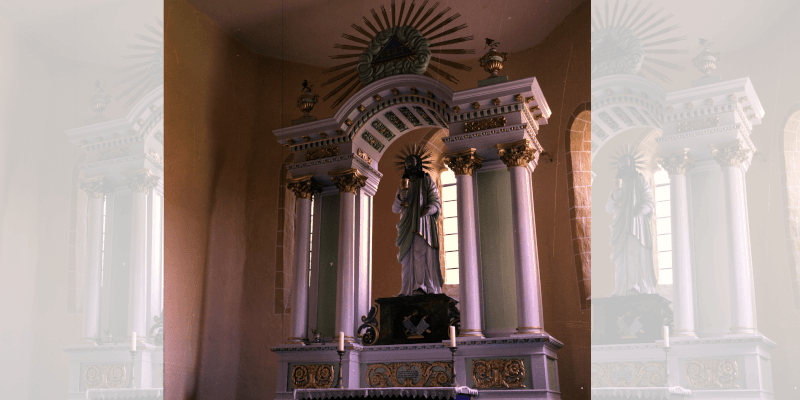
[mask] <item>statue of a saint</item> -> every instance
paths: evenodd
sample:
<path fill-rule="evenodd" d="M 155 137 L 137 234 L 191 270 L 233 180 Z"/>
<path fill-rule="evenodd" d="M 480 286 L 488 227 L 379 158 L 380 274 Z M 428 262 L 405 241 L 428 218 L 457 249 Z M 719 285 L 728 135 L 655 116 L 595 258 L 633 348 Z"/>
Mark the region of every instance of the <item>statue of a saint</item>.
<path fill-rule="evenodd" d="M 402 285 L 399 296 L 430 294 L 441 294 L 443 281 L 439 259 L 439 235 L 437 229 L 437 221 L 441 207 L 437 186 L 426 171 L 430 162 L 431 155 L 424 147 L 415 145 L 402 150 L 397 157 L 399 161 L 394 164 L 405 171 L 392 208 L 394 213 L 401 213 L 400 221 L 397 225 L 398 233 L 396 244 L 399 248 L 398 259 L 402 265 Z"/>
<path fill-rule="evenodd" d="M 654 203 L 650 186 L 644 177 L 637 169 L 643 163 L 641 154 L 636 154 L 630 146 L 617 159 L 618 172 L 615 179 L 615 184 L 609 196 L 606 208 L 606 213 L 613 213 L 610 244 L 612 248 L 611 257 L 616 267 L 615 274 L 615 289 L 612 296 L 620 296 L 634 294 L 651 294 L 656 292 L 657 279 L 654 270 L 651 220 L 654 212 Z"/>

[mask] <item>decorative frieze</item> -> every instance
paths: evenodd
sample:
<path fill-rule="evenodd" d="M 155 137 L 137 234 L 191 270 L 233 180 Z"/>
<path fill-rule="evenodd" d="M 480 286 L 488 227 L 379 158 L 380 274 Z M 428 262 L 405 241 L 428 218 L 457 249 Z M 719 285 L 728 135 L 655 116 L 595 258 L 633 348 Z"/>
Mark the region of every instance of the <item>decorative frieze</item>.
<path fill-rule="evenodd" d="M 321 191 L 322 185 L 312 179 L 313 175 L 306 175 L 303 176 L 287 180 L 287 187 L 294 192 L 295 196 L 299 199 L 311 199 L 314 193 L 317 193 Z"/>
<path fill-rule="evenodd" d="M 366 177 L 363 175 L 355 168 L 351 168 L 346 170 L 328 172 L 335 186 L 339 189 L 340 193 L 348 192 L 351 193 L 356 194 L 359 188 L 365 186 L 366 182 Z"/>
<path fill-rule="evenodd" d="M 489 129 L 504 127 L 506 124 L 506 120 L 504 116 L 499 116 L 501 117 L 496 117 L 470 122 L 465 123 L 464 128 L 464 132 L 467 133 Z"/>
<path fill-rule="evenodd" d="M 665 386 L 666 380 L 666 364 L 663 362 L 617 362 L 613 363 L 591 364 L 591 387 L 660 387 Z"/>
<path fill-rule="evenodd" d="M 523 360 L 519 359 L 483 359 L 472 361 L 472 377 L 476 388 L 483 389 L 506 388 L 512 389 L 519 388 L 526 388 L 524 384 L 526 371 Z"/>
<path fill-rule="evenodd" d="M 456 153 L 449 153 L 444 155 L 444 161 L 451 170 L 457 175 L 471 175 L 482 166 L 483 158 L 476 154 L 476 148 L 472 148 Z"/>
<path fill-rule="evenodd" d="M 430 117 L 421 107 L 417 106 L 413 106 L 414 109 L 425 121 L 427 123 L 430 125 L 436 125 L 436 124 Z"/>
<path fill-rule="evenodd" d="M 739 166 L 750 158 L 752 154 L 752 150 L 741 140 L 735 140 L 735 141 L 715 146 L 712 145 L 712 155 L 718 164 L 723 167 L 728 166 Z"/>
<path fill-rule="evenodd" d="M 379 133 L 389 141 L 390 141 L 396 136 L 379 120 L 376 119 L 371 122 L 372 127 L 376 129 Z"/>
<path fill-rule="evenodd" d="M 91 198 L 103 198 L 107 190 L 103 176 L 99 176 L 88 179 L 81 182 L 80 186 L 87 194 Z"/>
<path fill-rule="evenodd" d="M 132 171 L 124 172 L 126 184 L 130 187 L 132 192 L 142 192 L 146 193 L 158 184 L 159 177 L 147 169 L 141 169 Z"/>
<path fill-rule="evenodd" d="M 694 360 L 689 360 L 686 365 L 686 377 L 689 389 L 727 389 L 738 388 L 738 366 L 736 360 L 732 359 L 698 359 Z"/>
<path fill-rule="evenodd" d="M 363 140 L 364 140 L 377 151 L 380 152 L 384 149 L 384 144 L 377 140 L 369 131 L 365 130 L 364 129 L 361 136 Z"/>
<path fill-rule="evenodd" d="M 409 108 L 405 107 L 400 107 L 399 110 L 405 117 L 408 120 L 415 126 L 421 126 L 422 124 L 416 116 L 411 112 Z"/>
<path fill-rule="evenodd" d="M 127 156 L 131 154 L 131 145 L 124 145 L 122 146 L 114 147 L 100 150 L 98 157 L 98 161 L 106 160 L 116 158 Z"/>
<path fill-rule="evenodd" d="M 385 363 L 369 364 L 366 373 L 365 379 L 371 388 L 399 387 L 445 387 L 450 384 L 452 373 L 452 365 L 450 362 L 432 361 L 434 362 L 419 362 Z"/>
<path fill-rule="evenodd" d="M 311 389 L 330 388 L 333 384 L 334 369 L 332 364 L 316 364 L 312 365 L 294 365 L 291 372 L 292 385 L 292 389 Z"/>
<path fill-rule="evenodd" d="M 86 389 L 116 389 L 124 387 L 127 379 L 127 372 L 126 365 L 89 365 L 84 369 L 83 376 L 83 381 Z"/>
<path fill-rule="evenodd" d="M 667 171 L 669 175 L 686 175 L 687 171 L 693 167 L 696 160 L 689 154 L 688 149 L 683 150 L 672 154 L 660 155 L 657 160 L 658 164 Z"/>
<path fill-rule="evenodd" d="M 362 158 L 366 162 L 371 164 L 372 162 L 372 160 L 370 156 L 365 152 L 362 149 L 358 148 L 357 151 L 357 155 Z"/>
<path fill-rule="evenodd" d="M 531 161 L 536 159 L 539 152 L 535 148 L 531 147 L 530 139 L 526 139 L 506 144 L 498 144 L 494 147 L 498 149 L 498 155 L 508 168 L 515 167 L 525 167 Z"/>
<path fill-rule="evenodd" d="M 719 120 L 718 116 L 711 116 L 709 117 L 686 121 L 678 122 L 677 127 L 677 132 L 679 133 L 683 132 L 690 131 L 715 127 L 719 126 Z"/>
<path fill-rule="evenodd" d="M 309 150 L 305 155 L 305 160 L 308 161 L 335 156 L 339 154 L 339 148 L 335 146 L 320 148 Z"/>
<path fill-rule="evenodd" d="M 407 126 L 392 112 L 390 111 L 384 114 L 384 115 L 389 121 L 391 123 L 401 132 L 402 132 L 408 129 Z"/>

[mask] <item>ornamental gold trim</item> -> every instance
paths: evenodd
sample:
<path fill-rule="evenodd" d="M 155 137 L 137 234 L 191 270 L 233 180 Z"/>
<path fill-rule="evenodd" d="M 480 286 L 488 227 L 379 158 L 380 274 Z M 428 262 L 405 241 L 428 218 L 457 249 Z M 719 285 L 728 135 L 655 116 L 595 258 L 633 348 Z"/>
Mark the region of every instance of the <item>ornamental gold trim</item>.
<path fill-rule="evenodd" d="M 475 384 L 475 388 L 483 389 L 500 388 L 527 388 L 524 384 L 525 376 L 525 366 L 523 360 L 519 359 L 483 359 L 479 360 L 473 360 L 472 369 L 472 377 Z"/>
<path fill-rule="evenodd" d="M 738 381 L 738 366 L 735 359 L 697 359 L 693 360 L 689 360 L 686 365 L 686 377 L 689 389 L 724 389 L 739 388 Z"/>
<path fill-rule="evenodd" d="M 365 375 L 366 381 L 371 388 L 401 387 L 448 387 L 451 381 L 452 371 L 452 366 L 451 362 L 436 361 L 432 362 L 384 363 L 370 364 Z"/>
<path fill-rule="evenodd" d="M 477 110 L 478 109 L 480 109 L 480 103 L 478 102 L 475 102 L 471 103 L 472 107 Z"/>
<path fill-rule="evenodd" d="M 514 97 L 515 101 L 519 102 L 523 102 L 524 100 L 522 94 L 516 94 Z"/>
<path fill-rule="evenodd" d="M 459 106 L 455 106 L 454 105 L 453 110 L 456 114 L 460 113 L 461 109 Z"/>
<path fill-rule="evenodd" d="M 103 198 L 103 197 L 108 189 L 103 175 L 99 175 L 94 177 L 83 180 L 80 184 L 80 188 L 84 190 L 90 198 Z"/>
<path fill-rule="evenodd" d="M 679 133 L 683 132 L 690 131 L 715 127 L 719 126 L 719 118 L 716 116 L 709 117 L 687 121 L 678 122 L 677 127 L 677 132 Z"/>
<path fill-rule="evenodd" d="M 465 123 L 464 128 L 464 133 L 468 133 L 478 131 L 502 127 L 506 126 L 506 120 L 504 116 L 499 116 L 501 117 L 496 117 L 475 121 Z"/>
<path fill-rule="evenodd" d="M 305 155 L 305 160 L 310 161 L 335 156 L 339 154 L 339 148 L 335 146 L 330 147 L 320 148 L 309 150 Z"/>
<path fill-rule="evenodd" d="M 357 155 L 363 159 L 365 161 L 370 164 L 372 163 L 372 160 L 370 156 L 365 152 L 362 149 L 358 148 L 357 151 Z"/>
<path fill-rule="evenodd" d="M 477 154 L 475 148 L 471 148 L 463 151 L 452 153 L 447 153 L 443 155 L 444 163 L 457 175 L 472 175 L 477 170 L 481 168 L 484 159 Z"/>
<path fill-rule="evenodd" d="M 310 389 L 331 388 L 333 384 L 334 369 L 332 364 L 316 364 L 312 365 L 295 365 L 292 369 L 291 375 L 292 379 L 292 385 L 293 389 Z"/>
<path fill-rule="evenodd" d="M 89 365 L 84 369 L 82 379 L 86 389 L 114 389 L 123 388 L 127 380 L 127 370 L 126 365 Z"/>
<path fill-rule="evenodd" d="M 539 150 L 531 146 L 531 139 L 524 139 L 522 140 L 505 144 L 496 144 L 494 147 L 498 149 L 498 154 L 501 159 L 508 168 L 515 167 L 525 167 L 530 162 L 538 158 Z"/>
<path fill-rule="evenodd" d="M 665 386 L 666 380 L 666 364 L 663 362 L 619 362 L 615 363 L 591 364 L 591 387 L 661 387 Z"/>
<path fill-rule="evenodd" d="M 680 151 L 670 154 L 666 154 L 658 157 L 657 160 L 658 164 L 671 175 L 686 175 L 687 171 L 693 167 L 695 163 L 695 159 L 690 155 L 688 149 L 684 149 Z"/>
<path fill-rule="evenodd" d="M 159 178 L 148 169 L 139 169 L 137 170 L 127 171 L 122 173 L 125 175 L 124 179 L 133 192 L 140 192 L 149 193 L 149 190 L 156 186 L 158 184 Z"/>
<path fill-rule="evenodd" d="M 98 161 L 100 161 L 122 157 L 127 156 L 131 154 L 131 145 L 124 145 L 123 146 L 115 147 L 104 149 L 99 151 Z"/>
<path fill-rule="evenodd" d="M 295 178 L 287 179 L 287 188 L 293 191 L 295 195 L 298 199 L 311 199 L 314 193 L 320 192 L 322 188 L 322 185 L 313 179 L 313 174 L 302 176 Z"/>
<path fill-rule="evenodd" d="M 712 156 L 719 165 L 723 167 L 728 166 L 733 166 L 737 167 L 750 158 L 753 152 L 740 138 L 734 141 L 710 146 L 712 149 Z"/>
<path fill-rule="evenodd" d="M 366 177 L 355 168 L 348 169 L 328 172 L 335 186 L 339 189 L 340 193 L 350 192 L 351 193 L 356 194 L 359 188 L 365 186 L 366 182 Z"/>
<path fill-rule="evenodd" d="M 495 98 L 491 100 L 493 105 L 497 106 L 501 105 L 501 100 L 499 98 Z"/>

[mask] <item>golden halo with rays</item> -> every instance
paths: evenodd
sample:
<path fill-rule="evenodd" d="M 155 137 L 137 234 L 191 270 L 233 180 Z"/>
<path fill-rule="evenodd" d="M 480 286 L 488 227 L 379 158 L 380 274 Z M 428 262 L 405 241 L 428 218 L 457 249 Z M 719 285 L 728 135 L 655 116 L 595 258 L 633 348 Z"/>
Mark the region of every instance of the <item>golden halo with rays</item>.
<path fill-rule="evenodd" d="M 600 42 L 603 37 L 613 37 L 611 44 L 592 49 L 593 65 L 599 61 L 607 61 L 616 57 L 619 62 L 630 62 L 630 60 L 621 60 L 626 52 L 630 55 L 634 49 L 642 54 L 636 67 L 629 65 L 633 70 L 622 73 L 631 73 L 644 72 L 670 84 L 672 80 L 655 68 L 665 68 L 682 71 L 686 68 L 679 65 L 656 58 L 664 55 L 685 54 L 688 50 L 661 46 L 685 40 L 688 36 L 674 36 L 665 38 L 661 36 L 681 27 L 679 23 L 656 30 L 659 26 L 671 18 L 673 14 L 664 15 L 653 21 L 665 8 L 662 7 L 643 18 L 653 4 L 651 3 L 639 10 L 642 0 L 638 0 L 634 6 L 628 11 L 630 1 L 626 0 L 620 11 L 620 0 L 616 0 L 611 11 L 607 0 L 602 13 L 597 3 L 594 4 L 593 14 L 591 19 L 593 42 Z"/>
<path fill-rule="evenodd" d="M 416 157 L 420 159 L 422 164 L 422 169 L 426 172 L 430 172 L 431 170 L 433 155 L 430 149 L 425 145 L 415 144 L 408 144 L 401 148 L 395 156 L 395 160 L 393 163 L 396 169 L 401 172 L 405 170 L 405 161 L 410 157 Z"/>
<path fill-rule="evenodd" d="M 146 91 L 163 83 L 164 75 L 163 44 L 164 40 L 163 32 L 164 24 L 159 18 L 155 18 L 160 30 L 147 24 L 142 25 L 146 30 L 150 32 L 151 36 L 147 36 L 140 34 L 134 34 L 136 38 L 149 44 L 129 44 L 127 48 L 143 52 L 122 57 L 128 59 L 146 59 L 146 60 L 127 66 L 116 71 L 117 73 L 132 72 L 117 82 L 115 86 L 119 86 L 126 83 L 129 86 L 114 99 L 117 101 L 130 94 L 138 88 L 131 96 L 125 104 L 126 107 L 130 106 L 143 95 Z"/>
<path fill-rule="evenodd" d="M 462 24 L 434 34 L 461 16 L 458 12 L 437 23 L 451 8 L 447 7 L 432 18 L 428 19 L 440 5 L 438 1 L 425 11 L 429 0 L 424 0 L 414 14 L 417 0 L 412 0 L 406 12 L 406 0 L 402 0 L 398 11 L 395 0 L 390 1 L 391 19 L 385 7 L 381 5 L 382 20 L 374 9 L 370 9 L 375 25 L 366 17 L 362 18 L 369 31 L 354 23 L 350 26 L 364 38 L 345 34 L 341 37 L 361 45 L 337 44 L 333 48 L 356 52 L 329 56 L 333 59 L 358 59 L 323 70 L 325 74 L 346 70 L 322 83 L 321 88 L 341 80 L 345 80 L 324 96 L 323 101 L 345 90 L 330 107 L 334 108 L 340 104 L 354 91 L 369 83 L 360 80 L 358 68 L 369 48 L 376 46 L 376 37 L 383 32 L 396 30 L 396 28 L 408 27 L 427 41 L 426 58 L 422 74 L 431 77 L 430 71 L 451 82 L 458 83 L 458 79 L 441 68 L 444 66 L 469 72 L 472 68 L 463 64 L 443 59 L 439 56 L 453 54 L 475 54 L 475 49 L 441 49 L 437 47 L 474 40 L 473 36 L 460 37 L 433 43 L 432 41 L 455 33 L 466 28 L 467 24 Z M 393 40 L 380 46 L 381 52 L 371 64 L 398 60 L 412 61 L 420 55 L 407 48 L 409 44 L 399 40 Z M 398 57 L 380 57 L 388 50 L 400 49 Z M 431 62 L 442 65 L 438 66 L 431 65 Z M 394 34 L 391 39 L 397 39 Z"/>
<path fill-rule="evenodd" d="M 635 168 L 639 172 L 644 172 L 644 168 L 647 164 L 644 153 L 637 145 L 631 144 L 627 144 L 619 147 L 610 157 L 609 165 L 616 167 L 619 167 L 619 162 L 622 158 L 627 157 L 631 159 L 631 166 Z"/>

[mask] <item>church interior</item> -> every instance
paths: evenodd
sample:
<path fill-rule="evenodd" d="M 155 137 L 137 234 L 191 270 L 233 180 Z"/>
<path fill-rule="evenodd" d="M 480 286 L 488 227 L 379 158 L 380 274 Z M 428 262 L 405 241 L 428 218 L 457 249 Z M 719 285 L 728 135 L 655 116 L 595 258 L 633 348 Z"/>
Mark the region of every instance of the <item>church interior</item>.
<path fill-rule="evenodd" d="M 689 388 L 689 359 L 735 359 L 741 375 L 731 385 L 671 391 L 665 398 L 800 398 L 800 107 L 800 84 L 793 61 L 800 62 L 800 3 L 794 0 L 677 2 L 574 0 L 555 2 L 318 1 L 98 0 L 13 2 L 0 5 L 0 280 L 4 295 L 0 307 L 0 397 L 38 399 L 88 398 L 86 391 L 155 390 L 161 398 L 324 398 L 324 392 L 367 387 L 385 395 L 401 385 L 411 399 L 416 385 L 448 388 L 448 398 L 595 398 L 604 386 L 624 386 L 625 370 L 614 370 L 614 385 L 595 382 L 604 361 L 659 361 L 657 384 Z M 625 143 L 637 143 L 644 156 L 641 171 L 654 191 L 652 260 L 659 296 L 673 301 L 668 329 L 675 341 L 670 355 L 660 335 L 642 352 L 594 343 L 598 300 L 615 291 L 615 265 L 609 256 L 612 218 L 605 210 L 615 176 L 605 165 L 614 149 Z M 674 132 L 668 100 L 697 88 L 696 108 L 711 96 L 702 90 L 727 84 L 742 88 L 735 101 L 714 98 L 707 106 L 733 104 L 756 116 L 744 122 L 749 157 L 739 179 L 739 219 L 726 215 L 729 184 L 708 150 L 689 174 L 688 237 L 676 228 L 674 176 L 664 158 L 672 143 L 656 141 Z M 423 160 L 442 204 L 431 226 L 441 288 L 420 296 L 398 297 L 408 269 L 398 258 L 397 204 L 405 177 L 402 162 L 413 145 L 424 145 L 430 157 Z M 661 47 L 679 51 L 646 56 L 639 74 L 595 76 L 593 33 L 642 11 L 637 25 L 661 24 L 646 34 L 679 24 L 653 40 L 677 39 Z M 381 32 L 419 19 L 434 51 L 427 71 L 366 79 L 358 56 Z M 447 320 L 425 331 L 424 318 L 399 314 L 414 325 L 392 343 L 368 326 L 375 315 L 389 315 L 393 303 L 447 297 Z M 599 117 L 615 105 L 605 99 L 633 94 L 657 98 L 662 124 L 646 118 Z M 681 340 L 713 341 L 737 330 L 735 318 L 751 318 L 754 329 L 741 332 L 757 347 L 732 356 L 712 346 L 729 346 L 740 338 L 681 351 Z M 713 41 L 717 77 L 694 85 L 703 75 L 693 63 L 701 38 Z M 678 263 L 678 236 L 690 241 L 692 262 Z M 687 340 L 675 330 L 688 324 L 697 332 Z M 422 380 L 412 364 L 433 365 Z M 625 100 L 627 110 L 657 101 Z M 750 313 L 736 313 L 736 300 L 749 304 Z M 449 327 L 458 328 L 457 347 L 448 339 Z M 491 73 L 486 54 L 501 62 Z M 745 285 L 740 297 L 734 285 L 740 275 Z M 747 235 L 730 235 L 734 225 Z"/>

